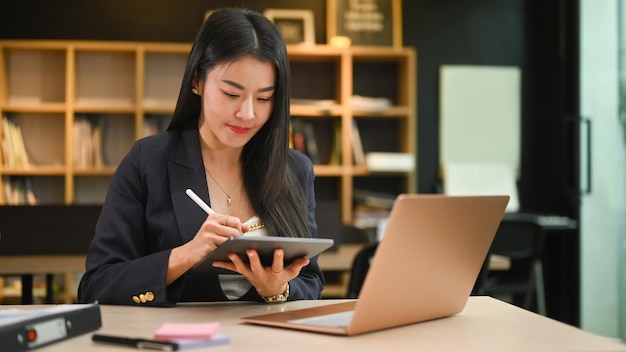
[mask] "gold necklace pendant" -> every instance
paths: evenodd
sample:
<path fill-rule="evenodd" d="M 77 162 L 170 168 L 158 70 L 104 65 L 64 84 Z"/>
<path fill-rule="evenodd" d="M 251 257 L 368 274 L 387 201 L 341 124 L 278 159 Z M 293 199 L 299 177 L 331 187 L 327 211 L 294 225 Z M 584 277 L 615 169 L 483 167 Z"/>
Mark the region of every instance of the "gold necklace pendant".
<path fill-rule="evenodd" d="M 227 207 L 231 207 L 230 206 L 232 203 L 232 198 L 230 194 L 232 192 L 227 192 L 217 181 L 213 175 L 211 173 L 205 165 L 205 169 L 208 174 L 210 177 L 222 192 L 225 194 L 226 198 Z"/>

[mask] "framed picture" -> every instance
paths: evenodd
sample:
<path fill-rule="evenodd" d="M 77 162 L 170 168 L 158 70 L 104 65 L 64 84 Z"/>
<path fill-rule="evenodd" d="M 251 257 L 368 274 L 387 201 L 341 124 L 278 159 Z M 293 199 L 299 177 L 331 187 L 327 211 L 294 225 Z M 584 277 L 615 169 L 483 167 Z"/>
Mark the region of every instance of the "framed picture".
<path fill-rule="evenodd" d="M 283 36 L 286 44 L 294 44 L 315 45 L 314 16 L 311 10 L 272 9 L 271 9 L 267 9 L 262 13 L 275 24 Z"/>
<path fill-rule="evenodd" d="M 402 11 L 401 0 L 327 0 L 327 42 L 331 43 L 342 37 L 349 38 L 352 45 L 365 45 L 402 47 Z"/>

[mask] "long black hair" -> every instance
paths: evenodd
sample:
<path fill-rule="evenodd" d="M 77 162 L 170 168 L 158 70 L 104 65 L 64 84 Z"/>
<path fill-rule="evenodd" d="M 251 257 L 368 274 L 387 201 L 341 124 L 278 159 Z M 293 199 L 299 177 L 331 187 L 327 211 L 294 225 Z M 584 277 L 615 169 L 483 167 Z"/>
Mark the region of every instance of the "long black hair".
<path fill-rule="evenodd" d="M 210 70 L 217 65 L 235 61 L 244 57 L 251 56 L 258 60 L 272 64 L 275 70 L 274 108 L 268 121 L 244 147 L 241 155 L 243 183 L 252 205 L 258 216 L 263 220 L 270 235 L 302 237 L 311 237 L 311 230 L 309 226 L 307 205 L 301 186 L 289 168 L 289 147 L 290 69 L 285 44 L 280 33 L 272 22 L 261 14 L 250 10 L 234 8 L 223 8 L 215 11 L 206 19 L 196 37 L 189 55 L 176 107 L 168 130 L 198 128 L 199 119 L 201 112 L 201 97 L 190 92 L 194 78 L 203 81 Z"/>

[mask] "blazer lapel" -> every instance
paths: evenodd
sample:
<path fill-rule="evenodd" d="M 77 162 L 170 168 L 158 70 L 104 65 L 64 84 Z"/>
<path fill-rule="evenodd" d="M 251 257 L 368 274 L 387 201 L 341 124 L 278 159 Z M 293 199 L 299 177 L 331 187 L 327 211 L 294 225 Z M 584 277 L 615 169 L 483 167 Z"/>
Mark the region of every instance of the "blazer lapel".
<path fill-rule="evenodd" d="M 191 189 L 202 199 L 208 204 L 210 204 L 203 163 L 201 155 L 198 132 L 195 128 L 188 130 L 183 130 L 178 134 L 179 138 L 176 144 L 176 149 L 174 160 L 169 161 L 167 165 L 169 178 L 169 183 L 171 194 L 171 198 L 178 227 L 182 242 L 185 243 L 193 238 L 202 224 L 206 219 L 208 215 L 186 195 L 186 189 Z"/>

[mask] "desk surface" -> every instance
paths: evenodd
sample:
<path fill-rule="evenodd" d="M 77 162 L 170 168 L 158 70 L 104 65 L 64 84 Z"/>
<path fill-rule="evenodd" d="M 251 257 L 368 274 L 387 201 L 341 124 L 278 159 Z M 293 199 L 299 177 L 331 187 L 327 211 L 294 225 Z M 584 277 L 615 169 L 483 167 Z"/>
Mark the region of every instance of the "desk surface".
<path fill-rule="evenodd" d="M 299 301 L 273 305 L 245 302 L 185 304 L 172 308 L 158 308 L 123 306 L 101 306 L 103 325 L 99 333 L 141 337 L 151 337 L 154 330 L 165 322 L 194 323 L 218 321 L 221 325 L 221 332 L 231 338 L 230 345 L 191 350 L 196 351 L 279 351 L 294 348 L 303 351 L 319 351 L 327 349 L 346 351 L 491 351 L 626 351 L 626 345 L 598 336 L 497 300 L 489 297 L 470 297 L 464 312 L 452 317 L 350 337 L 340 337 L 300 331 L 244 324 L 239 322 L 239 317 L 334 303 L 342 300 Z M 42 348 L 40 351 L 131 351 L 127 348 L 92 343 L 90 333 Z M 14 308 L 33 309 L 45 306 L 0 306 L 1 309 Z"/>

